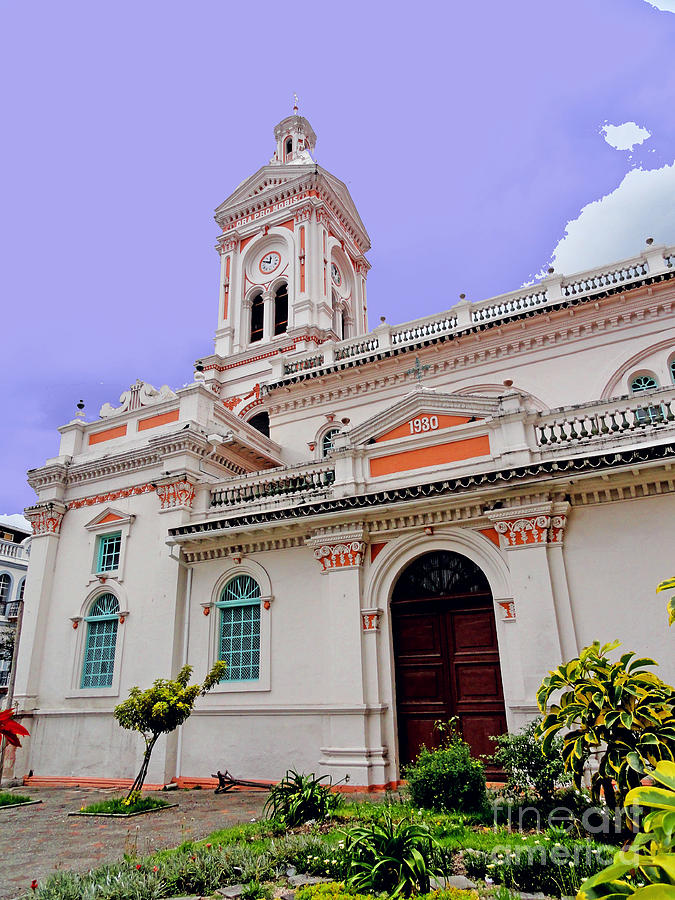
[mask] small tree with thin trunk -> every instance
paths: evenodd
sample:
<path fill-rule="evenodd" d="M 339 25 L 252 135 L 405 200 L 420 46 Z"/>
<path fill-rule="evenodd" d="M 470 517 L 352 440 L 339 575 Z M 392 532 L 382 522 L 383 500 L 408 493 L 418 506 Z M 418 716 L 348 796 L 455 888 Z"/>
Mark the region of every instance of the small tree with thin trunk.
<path fill-rule="evenodd" d="M 218 661 L 213 667 L 202 684 L 188 685 L 193 668 L 187 665 L 182 668 L 175 680 L 157 679 L 150 688 L 143 691 L 137 686 L 132 688 L 128 699 L 114 708 L 114 716 L 123 728 L 139 732 L 144 738 L 146 747 L 141 768 L 132 785 L 127 798 L 140 791 L 145 781 L 152 751 L 161 734 L 169 733 L 185 722 L 190 715 L 197 697 L 210 691 L 223 677 L 226 667 L 225 661 Z"/>

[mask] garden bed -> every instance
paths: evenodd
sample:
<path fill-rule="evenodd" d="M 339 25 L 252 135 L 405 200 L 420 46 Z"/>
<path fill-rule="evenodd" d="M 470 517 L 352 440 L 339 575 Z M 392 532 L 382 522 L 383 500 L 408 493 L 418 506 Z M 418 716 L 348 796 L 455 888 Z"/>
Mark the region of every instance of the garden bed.
<path fill-rule="evenodd" d="M 25 806 L 38 804 L 42 802 L 41 800 L 35 800 L 30 797 L 23 795 L 18 795 L 7 792 L 0 791 L 0 810 L 10 808 L 15 808 L 19 806 Z"/>
<path fill-rule="evenodd" d="M 112 818 L 128 818 L 177 807 L 178 803 L 170 803 L 160 798 L 144 797 L 130 802 L 123 798 L 117 797 L 81 808 L 77 811 L 70 812 L 68 816 L 94 816 Z"/>

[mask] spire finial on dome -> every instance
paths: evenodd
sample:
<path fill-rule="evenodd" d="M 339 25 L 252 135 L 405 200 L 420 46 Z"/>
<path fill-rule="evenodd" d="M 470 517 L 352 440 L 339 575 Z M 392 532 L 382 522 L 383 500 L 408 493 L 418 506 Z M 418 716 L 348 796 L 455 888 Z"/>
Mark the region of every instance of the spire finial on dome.
<path fill-rule="evenodd" d="M 294 93 L 294 102 L 293 111 L 294 115 L 297 115 L 299 110 L 297 93 Z"/>

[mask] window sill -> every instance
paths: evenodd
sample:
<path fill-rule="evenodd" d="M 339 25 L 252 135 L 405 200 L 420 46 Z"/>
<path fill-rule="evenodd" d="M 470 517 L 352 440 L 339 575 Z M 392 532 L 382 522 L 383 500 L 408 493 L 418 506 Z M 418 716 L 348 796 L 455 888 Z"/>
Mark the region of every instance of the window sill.
<path fill-rule="evenodd" d="M 65 699 L 87 698 L 100 697 L 119 697 L 119 688 L 114 686 L 107 688 L 86 688 L 78 689 L 69 693 L 65 694 Z"/>
<path fill-rule="evenodd" d="M 240 693 L 270 691 L 270 686 L 263 678 L 256 681 L 235 681 L 220 683 L 213 688 L 211 693 L 215 694 L 226 693 Z"/>

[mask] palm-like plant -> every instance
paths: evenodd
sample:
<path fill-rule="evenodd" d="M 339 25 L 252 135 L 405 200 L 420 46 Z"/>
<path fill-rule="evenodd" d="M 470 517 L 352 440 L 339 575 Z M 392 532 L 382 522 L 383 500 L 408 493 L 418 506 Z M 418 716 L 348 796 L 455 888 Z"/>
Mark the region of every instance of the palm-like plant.
<path fill-rule="evenodd" d="M 301 774 L 294 770 L 288 770 L 282 780 L 272 788 L 265 804 L 264 811 L 268 817 L 283 821 L 286 827 L 292 828 L 312 820 L 321 821 L 334 813 L 341 801 L 339 795 L 331 792 L 331 778 L 328 784 L 322 783 L 327 776 L 316 777 L 313 773 L 309 775 Z"/>
<path fill-rule="evenodd" d="M 350 860 L 350 868 L 347 880 L 350 889 L 360 892 L 386 892 L 390 897 L 409 896 L 413 893 L 428 893 L 430 889 L 430 877 L 437 872 L 432 866 L 430 860 L 432 849 L 437 843 L 426 825 L 414 823 L 406 819 L 396 822 L 386 813 L 381 821 L 362 826 L 356 826 L 345 832 L 345 852 Z"/>

